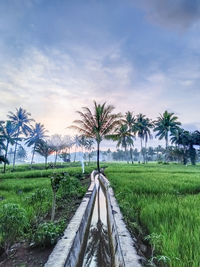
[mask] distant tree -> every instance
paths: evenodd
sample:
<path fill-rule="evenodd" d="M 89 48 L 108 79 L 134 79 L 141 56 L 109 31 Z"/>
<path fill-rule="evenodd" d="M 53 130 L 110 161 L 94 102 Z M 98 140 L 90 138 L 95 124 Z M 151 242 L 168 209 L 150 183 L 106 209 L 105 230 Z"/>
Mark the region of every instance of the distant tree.
<path fill-rule="evenodd" d="M 31 166 L 32 168 L 33 159 L 34 161 L 35 149 L 38 142 L 39 144 L 39 141 L 45 138 L 46 137 L 48 137 L 44 134 L 47 132 L 44 127 L 44 125 L 40 123 L 36 123 L 34 127 L 31 127 L 30 134 L 28 138 L 26 140 L 26 144 L 28 147 L 33 146 L 31 162 Z"/>
<path fill-rule="evenodd" d="M 134 160 L 137 161 L 138 161 L 139 157 L 139 153 L 140 154 L 137 149 L 136 147 L 133 151 Z"/>
<path fill-rule="evenodd" d="M 155 154 L 154 148 L 153 147 L 149 147 L 147 152 L 148 158 L 148 160 L 152 161 Z"/>
<path fill-rule="evenodd" d="M 49 146 L 48 142 L 44 140 L 39 140 L 41 141 L 37 142 L 35 149 L 35 152 L 44 157 L 45 159 L 45 167 L 47 167 L 47 162 L 48 156 L 49 156 L 55 151 L 50 147 L 52 146 Z"/>
<path fill-rule="evenodd" d="M 165 154 L 165 149 L 160 145 L 159 145 L 154 149 L 156 153 L 156 155 L 157 161 L 161 161 L 162 159 L 163 154 Z"/>
<path fill-rule="evenodd" d="M 90 162 L 92 149 L 94 149 L 94 145 L 93 147 L 94 143 L 94 139 L 88 138 L 87 137 L 85 147 L 88 152 L 89 164 Z"/>
<path fill-rule="evenodd" d="M 141 156 L 143 156 L 143 161 L 145 164 L 146 160 L 146 154 L 144 154 L 144 151 L 147 151 L 147 142 L 149 138 L 152 138 L 151 132 L 151 128 L 153 128 L 153 122 L 148 118 L 144 115 L 140 113 L 141 114 L 138 114 L 136 118 L 135 129 L 136 132 L 138 137 L 140 138 L 141 148 Z M 143 139 L 145 142 L 145 150 L 142 150 L 143 146 Z"/>
<path fill-rule="evenodd" d="M 75 135 L 73 139 L 73 144 L 75 148 L 74 161 L 75 162 L 76 161 L 76 157 L 77 149 L 78 148 L 81 146 L 80 141 L 80 136 L 76 135 Z"/>
<path fill-rule="evenodd" d="M 19 140 L 20 134 L 22 134 L 26 136 L 31 132 L 31 128 L 30 124 L 33 120 L 34 121 L 31 117 L 30 119 L 31 114 L 29 113 L 24 109 L 20 107 L 19 109 L 16 109 L 16 113 L 10 112 L 9 113 L 8 117 L 15 126 L 16 128 L 16 136 L 17 140 L 18 140 Z M 14 155 L 13 162 L 13 170 L 15 167 L 15 162 L 17 149 L 18 141 L 17 142 L 16 140 L 15 145 Z"/>
<path fill-rule="evenodd" d="M 188 159 L 187 158 L 189 157 L 193 166 L 196 162 L 196 151 L 194 147 L 197 143 L 197 133 L 195 132 L 192 133 L 183 129 L 178 129 L 172 134 L 171 135 L 171 142 L 176 144 L 179 148 L 182 147 L 183 149 L 183 163 L 186 164 Z"/>
<path fill-rule="evenodd" d="M 128 127 L 128 131 L 131 133 L 132 137 L 127 140 L 127 143 L 129 148 L 131 161 L 133 165 L 133 150 L 134 142 L 133 140 L 135 139 L 136 129 L 136 120 L 132 112 L 128 111 L 125 115 L 125 121 L 127 122 L 125 122 Z"/>
<path fill-rule="evenodd" d="M 114 134 L 109 136 L 112 140 L 117 141 L 117 147 L 119 147 L 121 146 L 123 149 L 124 147 L 125 155 L 128 163 L 127 152 L 127 147 L 129 146 L 133 146 L 133 137 L 134 137 L 131 132 L 130 132 L 127 124 L 121 124 L 116 130 Z"/>
<path fill-rule="evenodd" d="M 71 159 L 70 150 L 73 145 L 73 139 L 68 135 L 66 135 L 60 139 L 62 139 L 62 148 L 59 154 L 59 157 L 65 162 L 69 162 Z"/>
<path fill-rule="evenodd" d="M 25 149 L 22 145 L 20 145 L 17 151 L 17 153 L 16 158 L 22 160 L 22 161 L 27 158 L 27 153 Z"/>
<path fill-rule="evenodd" d="M 10 121 L 6 121 L 6 122 L 0 124 L 0 138 L 2 141 L 3 139 L 5 143 L 4 148 L 5 152 L 4 156 L 6 160 L 8 156 L 8 149 L 10 144 L 13 145 L 18 141 L 16 132 L 16 128 L 14 124 Z M 7 161 L 4 161 L 4 167 L 3 171 L 5 174 L 6 168 Z"/>
<path fill-rule="evenodd" d="M 56 165 L 57 159 L 59 153 L 65 146 L 65 144 L 63 140 L 61 135 L 57 134 L 55 134 L 51 136 L 49 140 L 48 138 L 48 144 L 55 153 L 55 160 L 54 164 Z"/>
<path fill-rule="evenodd" d="M 169 138 L 169 133 L 174 134 L 181 124 L 178 120 L 178 117 L 173 114 L 175 113 L 170 113 L 167 111 L 166 111 L 162 114 L 160 114 L 160 115 L 155 122 L 155 126 L 154 131 L 157 132 L 155 137 L 159 137 L 159 141 L 160 140 L 164 138 L 166 143 L 166 149 L 168 148 Z"/>
<path fill-rule="evenodd" d="M 108 135 L 113 133 L 113 132 L 116 128 L 121 122 L 122 115 L 120 113 L 116 114 L 113 114 L 114 107 L 111 105 L 106 105 L 106 103 L 102 104 L 97 104 L 94 100 L 94 110 L 92 114 L 92 111 L 87 107 L 83 107 L 83 112 L 79 111 L 78 112 L 79 116 L 80 114 L 81 119 L 73 121 L 75 125 L 71 127 L 77 130 L 82 134 L 89 138 L 93 138 L 96 140 L 97 144 L 97 168 L 100 173 L 99 154 L 101 141 Z"/>

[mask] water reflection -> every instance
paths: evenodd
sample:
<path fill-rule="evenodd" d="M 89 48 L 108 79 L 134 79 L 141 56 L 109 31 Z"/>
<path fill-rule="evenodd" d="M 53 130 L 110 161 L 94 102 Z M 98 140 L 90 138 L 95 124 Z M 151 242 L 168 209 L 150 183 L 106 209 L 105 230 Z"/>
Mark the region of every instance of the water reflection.
<path fill-rule="evenodd" d="M 111 257 L 111 253 L 109 239 L 107 223 L 107 215 L 106 200 L 105 195 L 100 185 L 99 184 L 98 180 L 96 180 L 97 192 L 94 207 L 89 234 L 88 240 L 86 248 L 83 262 L 82 266 L 87 267 L 100 267 L 104 266 L 106 267 L 110 267 L 112 266 Z"/>

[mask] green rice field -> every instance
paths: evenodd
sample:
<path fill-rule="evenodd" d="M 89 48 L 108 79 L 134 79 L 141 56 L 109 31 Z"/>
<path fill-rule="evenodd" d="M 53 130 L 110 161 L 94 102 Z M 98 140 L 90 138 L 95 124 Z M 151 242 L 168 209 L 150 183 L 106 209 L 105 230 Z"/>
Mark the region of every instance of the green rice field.
<path fill-rule="evenodd" d="M 104 171 L 110 181 L 123 214 L 128 224 L 130 230 L 137 236 L 142 237 L 144 244 L 148 240 L 153 250 L 150 256 L 149 263 L 153 264 L 153 261 L 157 266 L 190 267 L 200 266 L 200 180 L 200 166 L 163 165 L 153 164 L 144 165 L 112 164 Z"/>

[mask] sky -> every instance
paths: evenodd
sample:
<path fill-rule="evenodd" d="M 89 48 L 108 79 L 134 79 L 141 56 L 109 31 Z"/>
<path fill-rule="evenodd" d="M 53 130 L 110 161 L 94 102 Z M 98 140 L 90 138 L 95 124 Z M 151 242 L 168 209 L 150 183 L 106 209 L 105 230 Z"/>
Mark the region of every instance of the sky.
<path fill-rule="evenodd" d="M 133 111 L 135 114 L 142 113 L 154 120 L 165 110 L 176 113 L 184 128 L 192 131 L 200 128 L 200 0 L 81 0 L 0 0 L 0 119 L 6 119 L 9 111 L 13 111 L 20 106 L 29 111 L 35 120 L 44 124 L 51 134 L 75 134 L 66 127 L 71 125 L 74 119 L 78 118 L 76 111 L 85 106 L 92 108 L 94 100 L 101 103 L 106 102 L 115 106 L 117 112 Z"/>

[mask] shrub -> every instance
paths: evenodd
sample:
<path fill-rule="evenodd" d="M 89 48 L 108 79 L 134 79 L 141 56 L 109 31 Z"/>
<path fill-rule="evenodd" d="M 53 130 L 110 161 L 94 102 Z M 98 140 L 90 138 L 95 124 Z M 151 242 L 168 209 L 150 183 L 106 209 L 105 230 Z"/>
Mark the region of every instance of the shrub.
<path fill-rule="evenodd" d="M 36 245 L 44 247 L 48 247 L 55 244 L 60 236 L 61 236 L 65 228 L 65 220 L 58 222 L 48 222 L 42 223 L 38 226 L 37 230 L 34 235 L 34 241 Z"/>
<path fill-rule="evenodd" d="M 37 224 L 41 221 L 48 211 L 49 209 L 50 202 L 51 196 L 49 190 L 45 189 L 38 189 L 25 199 L 25 200 L 27 204 L 33 207 L 34 213 L 34 220 L 33 222 Z"/>
<path fill-rule="evenodd" d="M 0 209 L 0 229 L 1 241 L 2 245 L 6 252 L 7 253 L 10 247 L 13 243 L 17 241 L 17 239 L 23 236 L 25 228 L 28 226 L 28 223 L 25 210 L 18 205 L 16 204 L 8 203 L 10 204 L 4 204 Z"/>

